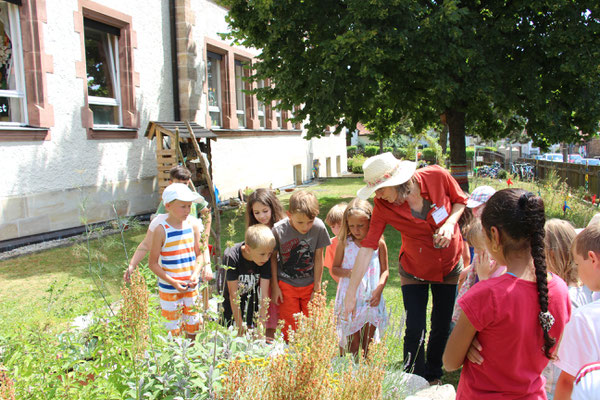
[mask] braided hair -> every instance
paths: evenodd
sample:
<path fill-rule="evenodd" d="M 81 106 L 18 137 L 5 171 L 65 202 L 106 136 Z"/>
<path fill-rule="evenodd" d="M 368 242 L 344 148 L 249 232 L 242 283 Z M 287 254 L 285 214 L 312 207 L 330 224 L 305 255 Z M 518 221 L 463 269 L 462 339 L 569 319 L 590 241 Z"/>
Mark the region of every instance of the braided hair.
<path fill-rule="evenodd" d="M 543 351 L 548 359 L 552 359 L 551 349 L 557 341 L 548 334 L 553 322 L 553 318 L 548 309 L 549 302 L 548 297 L 547 274 L 544 246 L 545 228 L 545 212 L 543 200 L 532 193 L 521 189 L 505 189 L 495 193 L 488 201 L 481 217 L 483 226 L 489 238 L 492 225 L 497 228 L 502 239 L 502 252 L 504 256 L 511 252 L 529 250 L 534 263 L 538 297 L 540 308 L 539 320 L 544 339 Z"/>

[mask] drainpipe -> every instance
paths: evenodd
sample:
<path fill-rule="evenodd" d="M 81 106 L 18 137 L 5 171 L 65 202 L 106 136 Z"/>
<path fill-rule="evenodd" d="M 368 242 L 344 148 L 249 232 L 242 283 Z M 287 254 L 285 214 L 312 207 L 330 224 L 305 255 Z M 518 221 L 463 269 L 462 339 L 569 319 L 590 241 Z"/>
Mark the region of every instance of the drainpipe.
<path fill-rule="evenodd" d="M 172 70 L 173 92 L 174 117 L 174 121 L 180 121 L 180 112 L 179 89 L 178 60 L 177 55 L 178 55 L 176 31 L 176 11 L 175 0 L 170 0 L 169 3 L 170 38 L 171 38 L 171 64 Z"/>

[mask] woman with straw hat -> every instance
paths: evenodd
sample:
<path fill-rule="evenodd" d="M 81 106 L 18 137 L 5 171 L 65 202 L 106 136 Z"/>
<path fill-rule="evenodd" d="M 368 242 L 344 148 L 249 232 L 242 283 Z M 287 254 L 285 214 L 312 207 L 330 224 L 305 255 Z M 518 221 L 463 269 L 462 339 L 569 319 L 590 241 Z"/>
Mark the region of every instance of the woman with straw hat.
<path fill-rule="evenodd" d="M 376 248 L 380 238 L 388 224 L 392 226 L 402 234 L 402 244 L 399 255 L 399 270 L 406 317 L 404 344 L 405 369 L 423 377 L 431 383 L 439 383 L 442 375 L 442 356 L 449 333 L 450 324 L 456 293 L 456 286 L 462 267 L 462 238 L 457 223 L 464 209 L 468 198 L 448 171 L 436 165 L 416 170 L 415 162 L 398 160 L 390 153 L 384 153 L 367 159 L 363 166 L 365 186 L 358 191 L 357 196 L 366 200 L 375 192 L 374 207 L 369 230 L 356 259 L 344 304 L 345 316 L 350 318 L 356 304 L 355 294 L 373 252 Z M 432 293 L 433 305 L 431 316 L 431 328 L 426 355 L 424 343 L 429 289 Z"/>

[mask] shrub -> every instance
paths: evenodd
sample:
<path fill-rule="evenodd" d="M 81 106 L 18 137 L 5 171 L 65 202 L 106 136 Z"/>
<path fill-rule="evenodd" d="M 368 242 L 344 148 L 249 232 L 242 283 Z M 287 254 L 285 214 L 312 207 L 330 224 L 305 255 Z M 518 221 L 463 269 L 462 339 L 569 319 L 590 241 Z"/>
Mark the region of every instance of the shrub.
<path fill-rule="evenodd" d="M 347 146 L 347 157 L 350 158 L 354 157 L 357 153 L 357 146 Z"/>
<path fill-rule="evenodd" d="M 406 158 L 407 154 L 407 149 L 405 148 L 397 148 L 397 149 L 393 151 L 393 155 L 398 159 L 402 159 Z"/>
<path fill-rule="evenodd" d="M 383 152 L 392 152 L 394 151 L 393 147 L 391 147 L 387 146 L 383 148 Z"/>
<path fill-rule="evenodd" d="M 474 155 L 474 149 L 473 147 L 469 147 L 467 148 L 466 149 L 466 158 L 472 160 Z"/>
<path fill-rule="evenodd" d="M 377 146 L 366 146 L 365 149 L 364 155 L 367 157 L 371 157 L 378 154 L 379 152 L 379 147 Z"/>
<path fill-rule="evenodd" d="M 507 179 L 508 174 L 506 170 L 502 169 L 500 169 L 497 175 L 498 179 Z"/>
<path fill-rule="evenodd" d="M 431 162 L 435 161 L 436 157 L 436 153 L 434 149 L 429 147 L 428 148 L 424 148 L 422 151 L 422 158 L 427 161 Z"/>
<path fill-rule="evenodd" d="M 357 155 L 357 156 L 348 159 L 347 163 L 348 167 L 348 170 L 354 173 L 363 173 L 362 169 L 362 165 L 366 159 L 365 157 L 361 155 Z"/>

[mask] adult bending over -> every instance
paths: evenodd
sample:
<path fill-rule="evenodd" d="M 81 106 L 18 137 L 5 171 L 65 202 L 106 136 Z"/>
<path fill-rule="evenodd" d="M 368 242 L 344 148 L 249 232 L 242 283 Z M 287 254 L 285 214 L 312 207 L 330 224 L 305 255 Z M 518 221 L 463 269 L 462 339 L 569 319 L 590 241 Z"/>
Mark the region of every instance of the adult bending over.
<path fill-rule="evenodd" d="M 450 323 L 456 295 L 457 280 L 462 269 L 462 238 L 457 223 L 465 207 L 467 197 L 446 169 L 438 166 L 431 166 L 416 170 L 416 163 L 409 161 L 399 161 L 389 152 L 366 159 L 363 167 L 366 186 L 358 191 L 357 195 L 365 200 L 375 193 L 374 208 L 368 234 L 362 242 L 352 273 L 344 304 L 344 316 L 353 313 L 356 302 L 356 291 L 387 224 L 391 225 L 402 234 L 402 244 L 399 255 L 399 268 L 406 319 L 404 343 L 404 359 L 405 369 L 423 377 L 431 383 L 438 383 L 442 375 L 442 356 L 449 333 Z M 429 288 L 432 292 L 433 305 L 431 316 L 431 331 L 425 356 L 426 318 Z"/>

